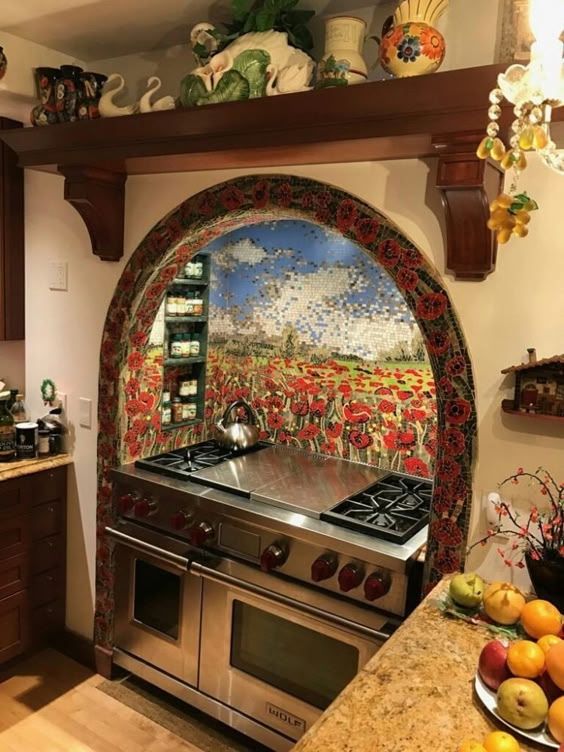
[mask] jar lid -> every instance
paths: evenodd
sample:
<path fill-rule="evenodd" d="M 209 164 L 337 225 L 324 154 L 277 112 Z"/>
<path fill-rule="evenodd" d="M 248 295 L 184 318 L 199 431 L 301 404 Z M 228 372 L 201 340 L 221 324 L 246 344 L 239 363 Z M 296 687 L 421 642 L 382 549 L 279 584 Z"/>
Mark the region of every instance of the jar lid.
<path fill-rule="evenodd" d="M 34 422 L 21 422 L 16 425 L 17 430 L 18 429 L 25 429 L 23 430 L 32 429 L 36 429 L 38 428 L 38 424 Z"/>

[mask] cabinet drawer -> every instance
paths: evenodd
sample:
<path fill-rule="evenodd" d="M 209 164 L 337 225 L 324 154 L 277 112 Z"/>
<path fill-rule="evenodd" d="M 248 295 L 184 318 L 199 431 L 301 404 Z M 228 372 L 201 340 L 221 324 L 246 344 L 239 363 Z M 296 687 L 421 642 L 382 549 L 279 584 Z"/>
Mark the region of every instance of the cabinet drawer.
<path fill-rule="evenodd" d="M 32 537 L 33 541 L 37 541 L 58 534 L 62 532 L 62 517 L 63 509 L 61 500 L 57 500 L 42 504 L 33 508 L 31 515 L 31 521 Z"/>
<path fill-rule="evenodd" d="M 12 517 L 26 513 L 29 509 L 30 497 L 30 481 L 29 477 L 24 477 L 0 482 L 0 518 Z"/>
<path fill-rule="evenodd" d="M 32 577 L 31 590 L 31 602 L 33 607 L 37 607 L 51 602 L 64 595 L 62 591 L 63 587 L 63 578 L 61 570 L 54 569 Z"/>
<path fill-rule="evenodd" d="M 31 484 L 31 504 L 34 506 L 42 504 L 46 502 L 58 499 L 65 499 L 66 495 L 66 466 L 57 468 L 41 472 L 30 476 Z"/>
<path fill-rule="evenodd" d="M 30 553 L 31 561 L 31 570 L 32 574 L 38 574 L 47 570 L 55 568 L 64 562 L 65 557 L 64 542 L 62 535 L 58 535 L 42 539 L 35 543 Z"/>
<path fill-rule="evenodd" d="M 0 663 L 11 659 L 26 650 L 30 641 L 28 592 L 25 590 L 0 600 Z"/>
<path fill-rule="evenodd" d="M 0 519 L 0 560 L 2 560 L 22 554 L 29 548 L 30 538 L 30 515 L 22 515 L 17 517 L 5 519 Z"/>
<path fill-rule="evenodd" d="M 13 557 L 0 561 L 0 599 L 1 599 L 18 592 L 27 587 L 29 580 L 29 563 L 28 554 L 21 554 L 21 555 Z"/>
<path fill-rule="evenodd" d="M 64 627 L 65 616 L 64 609 L 64 601 L 61 599 L 33 609 L 31 618 L 33 641 L 36 645 L 55 633 L 61 631 Z"/>

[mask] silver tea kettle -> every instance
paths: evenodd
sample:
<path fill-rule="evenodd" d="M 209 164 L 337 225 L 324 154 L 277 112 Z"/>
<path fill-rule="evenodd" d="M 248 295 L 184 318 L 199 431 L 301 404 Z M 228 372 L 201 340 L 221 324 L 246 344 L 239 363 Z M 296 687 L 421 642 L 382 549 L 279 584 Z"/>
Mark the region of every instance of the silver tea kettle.
<path fill-rule="evenodd" d="M 258 443 L 259 437 L 259 429 L 256 424 L 256 417 L 250 405 L 243 400 L 237 400 L 230 405 L 226 410 L 223 416 L 216 424 L 216 434 L 218 442 L 225 448 L 236 451 L 240 451 L 251 448 Z M 232 414 L 236 408 L 243 408 L 247 416 L 247 422 L 239 422 L 237 417 L 232 417 Z"/>

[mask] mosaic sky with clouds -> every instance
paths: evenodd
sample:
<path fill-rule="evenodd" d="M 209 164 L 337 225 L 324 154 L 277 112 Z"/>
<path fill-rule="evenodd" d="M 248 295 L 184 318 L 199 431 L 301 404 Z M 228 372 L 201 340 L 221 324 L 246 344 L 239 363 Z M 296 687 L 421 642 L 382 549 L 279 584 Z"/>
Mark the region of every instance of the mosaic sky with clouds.
<path fill-rule="evenodd" d="M 264 339 L 275 339 L 287 324 L 294 325 L 304 345 L 320 346 L 370 359 L 376 359 L 399 343 L 410 342 L 418 331 L 417 324 L 401 295 L 387 273 L 352 242 L 342 236 L 310 223 L 294 220 L 280 220 L 247 227 L 228 233 L 208 246 L 211 255 L 210 336 L 233 337 L 243 332 Z"/>

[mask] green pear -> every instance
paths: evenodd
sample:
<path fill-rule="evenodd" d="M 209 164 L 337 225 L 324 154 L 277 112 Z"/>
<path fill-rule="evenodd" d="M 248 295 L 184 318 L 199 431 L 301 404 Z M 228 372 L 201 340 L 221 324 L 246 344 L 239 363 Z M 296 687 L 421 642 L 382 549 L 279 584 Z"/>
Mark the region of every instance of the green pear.
<path fill-rule="evenodd" d="M 449 592 L 452 599 L 458 605 L 468 608 L 473 608 L 479 606 L 482 602 L 485 586 L 484 582 L 481 577 L 474 573 L 462 573 L 453 577 L 450 583 Z"/>
<path fill-rule="evenodd" d="M 540 686 L 532 680 L 520 678 L 512 678 L 503 682 L 500 686 L 497 693 L 497 711 L 500 717 L 509 723 L 522 730 L 530 730 L 539 726 L 546 718 L 549 708 L 548 700 Z"/>

